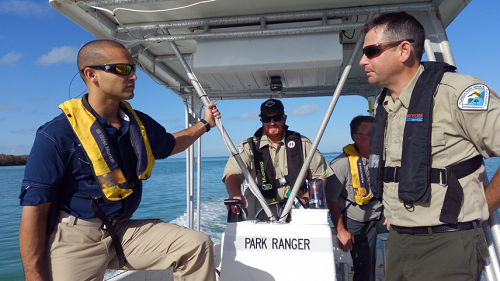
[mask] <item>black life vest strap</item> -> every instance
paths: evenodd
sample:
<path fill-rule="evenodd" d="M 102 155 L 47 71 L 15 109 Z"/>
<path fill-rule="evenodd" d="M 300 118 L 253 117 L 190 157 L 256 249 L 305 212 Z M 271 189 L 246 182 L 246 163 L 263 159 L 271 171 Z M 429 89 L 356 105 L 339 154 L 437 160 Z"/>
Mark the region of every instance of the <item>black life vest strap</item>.
<path fill-rule="evenodd" d="M 352 204 L 352 206 L 357 206 L 357 203 L 351 200 L 350 200 L 345 196 L 341 194 L 340 193 L 340 197 L 344 199 L 348 203 L 344 209 L 341 213 L 342 216 Z"/>
<path fill-rule="evenodd" d="M 266 161 L 263 159 L 270 159 L 270 153 L 268 147 L 263 147 L 263 149 L 260 149 L 260 142 L 263 131 L 261 127 L 255 134 L 253 138 L 249 138 L 248 140 L 251 144 L 253 153 L 254 161 L 254 165 L 256 173 L 257 179 L 257 183 L 264 198 L 271 199 L 276 197 L 276 193 L 275 176 L 274 168 L 271 161 Z M 254 138 L 257 138 L 255 143 Z"/>
<path fill-rule="evenodd" d="M 434 102 L 434 96 L 437 92 L 441 80 L 445 72 L 452 72 L 457 69 L 453 66 L 439 62 L 422 62 L 424 70 L 417 80 L 411 96 L 406 119 L 403 136 L 401 162 L 401 177 L 398 192 L 399 199 L 403 201 L 429 203 L 431 194 L 430 185 L 430 170 L 432 162 L 431 151 L 432 118 Z"/>
<path fill-rule="evenodd" d="M 483 158 L 480 154 L 468 160 L 460 163 L 458 163 L 447 167 L 442 175 L 446 175 L 446 184 L 448 185 L 440 215 L 440 221 L 446 223 L 457 223 L 458 215 L 459 215 L 464 195 L 463 188 L 458 180 L 459 179 L 471 174 L 481 167 L 483 162 Z"/>
<path fill-rule="evenodd" d="M 91 200 L 91 207 L 96 215 L 103 223 L 106 228 L 106 230 L 112 238 L 113 245 L 117 256 L 120 268 L 124 267 L 124 266 L 127 261 L 125 257 L 121 242 L 118 236 L 114 227 L 102 210 L 98 204 L 101 202 L 105 202 L 102 197 L 93 197 Z"/>
<path fill-rule="evenodd" d="M 383 175 L 385 164 L 385 132 L 388 114 L 383 105 L 388 91 L 385 87 L 378 97 L 378 101 L 375 118 L 372 125 L 370 136 L 369 152 L 370 150 L 368 165 L 370 177 L 369 182 L 370 189 L 375 198 L 382 198 L 383 190 L 383 183 L 384 175 Z"/>

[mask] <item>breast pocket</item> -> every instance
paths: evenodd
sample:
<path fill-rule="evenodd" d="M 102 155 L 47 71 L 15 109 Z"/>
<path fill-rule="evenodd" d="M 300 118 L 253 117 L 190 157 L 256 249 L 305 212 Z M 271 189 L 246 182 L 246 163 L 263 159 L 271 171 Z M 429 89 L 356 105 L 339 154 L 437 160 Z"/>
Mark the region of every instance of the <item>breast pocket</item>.
<path fill-rule="evenodd" d="M 446 147 L 446 141 L 444 131 L 444 129 L 440 127 L 433 127 L 432 130 L 431 141 L 433 161 L 433 166 L 436 167 L 441 167 L 446 165 L 447 154 Z"/>
<path fill-rule="evenodd" d="M 77 165 L 77 166 L 79 170 L 73 172 L 77 175 L 77 179 L 83 181 L 88 185 L 94 185 L 97 183 L 93 174 L 93 170 L 91 166 L 92 165 L 83 148 L 80 144 L 79 146 L 75 148 L 75 157 L 78 157 L 78 161 L 79 165 Z"/>

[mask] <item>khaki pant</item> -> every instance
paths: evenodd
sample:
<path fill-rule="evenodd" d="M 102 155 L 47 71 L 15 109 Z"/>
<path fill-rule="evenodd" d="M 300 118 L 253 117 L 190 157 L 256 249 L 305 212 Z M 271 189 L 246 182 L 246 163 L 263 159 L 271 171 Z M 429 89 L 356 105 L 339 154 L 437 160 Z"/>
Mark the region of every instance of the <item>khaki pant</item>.
<path fill-rule="evenodd" d="M 213 244 L 209 237 L 204 233 L 164 222 L 158 219 L 136 220 L 125 219 L 115 222 L 115 228 L 121 241 L 127 262 L 121 270 L 162 270 L 173 266 L 174 277 L 175 281 L 198 281 L 203 280 L 216 281 L 213 253 Z M 46 257 L 46 274 L 49 280 L 59 280 L 63 281 L 72 280 L 103 280 L 106 269 L 118 269 L 118 260 L 110 237 L 106 231 L 98 227 L 74 225 L 74 217 L 70 217 L 70 223 L 59 223 L 51 235 L 47 246 Z"/>

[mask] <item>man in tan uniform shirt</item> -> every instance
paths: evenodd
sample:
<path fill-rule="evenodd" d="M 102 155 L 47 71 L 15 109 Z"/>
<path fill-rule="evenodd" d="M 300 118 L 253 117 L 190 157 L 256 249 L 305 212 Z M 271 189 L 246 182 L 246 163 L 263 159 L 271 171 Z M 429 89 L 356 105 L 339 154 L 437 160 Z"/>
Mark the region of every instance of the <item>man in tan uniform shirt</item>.
<path fill-rule="evenodd" d="M 297 145 L 294 141 L 285 141 L 285 133 L 287 129 L 286 122 L 287 117 L 285 114 L 283 105 L 280 100 L 270 99 L 261 104 L 261 118 L 263 133 L 258 148 L 268 147 L 271 161 L 273 167 L 276 180 L 287 178 L 292 175 L 288 172 L 290 164 L 287 161 L 287 147 L 292 148 Z M 245 189 L 242 193 L 241 186 L 244 180 L 243 174 L 234 157 L 230 157 L 225 167 L 222 180 L 225 184 L 230 199 L 238 199 L 242 201 L 244 208 L 247 208 L 247 213 L 248 219 L 253 219 L 257 213 L 262 207 L 260 203 L 253 194 L 249 188 Z M 326 184 L 326 178 L 333 175 L 333 171 L 329 167 L 321 153 L 316 151 L 306 175 L 306 179 L 322 179 Z M 255 167 L 254 155 L 252 146 L 252 142 L 247 139 L 240 143 L 237 149 L 243 161 L 258 185 L 259 185 L 258 179 Z M 272 198 L 267 198 L 268 203 L 275 202 L 279 202 L 285 198 L 288 191 L 293 185 L 288 181 L 276 187 L 276 192 Z M 300 136 L 303 160 L 305 159 L 312 143 L 305 136 Z M 300 199 L 304 194 L 305 190 L 301 189 L 297 195 Z M 258 218 L 261 220 L 267 220 L 263 211 Z M 239 214 L 239 210 L 234 205 L 232 208 L 233 213 Z M 276 217 L 276 208 L 270 208 Z M 259 167 L 258 171 L 260 174 L 261 170 Z"/>
<path fill-rule="evenodd" d="M 374 130 L 379 114 L 378 108 L 375 122 L 371 134 L 369 167 L 385 169 L 383 180 L 383 194 L 384 214 L 391 225 L 386 280 L 479 280 L 484 260 L 488 255 L 483 230 L 478 223 L 487 220 L 490 213 L 499 208 L 499 179 L 497 174 L 483 192 L 487 180 L 484 164 L 480 164 L 479 168 L 458 180 L 463 189 L 463 194 L 456 219 L 457 223 L 444 223 L 440 217 L 449 183 L 431 181 L 429 202 L 423 203 L 418 201 L 409 203 L 400 199 L 402 189 L 407 188 L 399 183 L 396 174 L 391 178 L 387 170 L 396 171 L 402 166 L 404 128 L 414 121 L 421 121 L 420 117 L 408 113 L 414 89 L 426 69 L 420 62 L 422 55 L 425 36 L 423 27 L 415 18 L 403 12 L 381 15 L 363 27 L 366 36 L 360 65 L 364 67 L 370 83 L 386 88 L 376 101 L 387 113 L 381 159 L 385 161 L 374 161 L 378 158 L 373 154 Z M 474 77 L 453 72 L 444 72 L 433 98 L 431 135 L 428 139 L 430 143 L 431 168 L 442 168 L 470 160 L 479 155 L 487 157 L 500 155 L 500 134 L 496 133 L 500 125 L 500 97 L 482 81 Z M 377 177 L 371 172 L 372 179 Z"/>

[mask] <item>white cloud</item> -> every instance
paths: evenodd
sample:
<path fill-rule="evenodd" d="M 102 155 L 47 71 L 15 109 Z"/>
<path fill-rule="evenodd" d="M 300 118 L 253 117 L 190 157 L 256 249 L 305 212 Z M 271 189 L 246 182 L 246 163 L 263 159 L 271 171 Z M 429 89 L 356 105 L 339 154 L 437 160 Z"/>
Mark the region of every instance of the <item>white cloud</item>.
<path fill-rule="evenodd" d="M 72 63 L 76 62 L 77 55 L 78 53 L 78 49 L 68 46 L 63 46 L 61 47 L 55 47 L 47 54 L 40 57 L 36 62 L 37 64 L 46 65 L 54 64 L 59 63 Z"/>
<path fill-rule="evenodd" d="M 2 110 L 9 111 L 14 111 L 19 110 L 19 107 L 16 106 L 12 104 L 4 103 L 0 103 L 0 111 L 4 111 Z"/>
<path fill-rule="evenodd" d="M 12 106 L 8 104 L 4 104 L 0 103 L 0 110 L 6 110 L 11 108 Z"/>
<path fill-rule="evenodd" d="M 30 134 L 34 134 L 35 131 L 36 133 L 36 129 L 34 128 L 22 128 L 18 130 L 12 130 L 11 132 L 15 134 L 23 135 Z"/>
<path fill-rule="evenodd" d="M 22 57 L 23 55 L 22 53 L 18 53 L 18 52 L 13 51 L 9 53 L 0 58 L 0 64 L 12 64 L 14 63 Z"/>
<path fill-rule="evenodd" d="M 296 116 L 307 115 L 311 114 L 315 112 L 319 109 L 317 105 L 313 104 L 308 104 L 310 105 L 304 105 L 298 108 L 293 109 L 291 113 L 289 114 L 292 116 Z"/>
<path fill-rule="evenodd" d="M 0 13 L 9 13 L 21 15 L 38 15 L 47 14 L 50 10 L 49 6 L 48 1 L 42 3 L 38 3 L 33 1 L 19 0 L 4 0 L 0 2 Z"/>
<path fill-rule="evenodd" d="M 259 114 L 258 112 L 254 112 L 250 113 L 246 112 L 241 115 L 237 117 L 240 120 L 258 119 L 259 119 Z"/>

